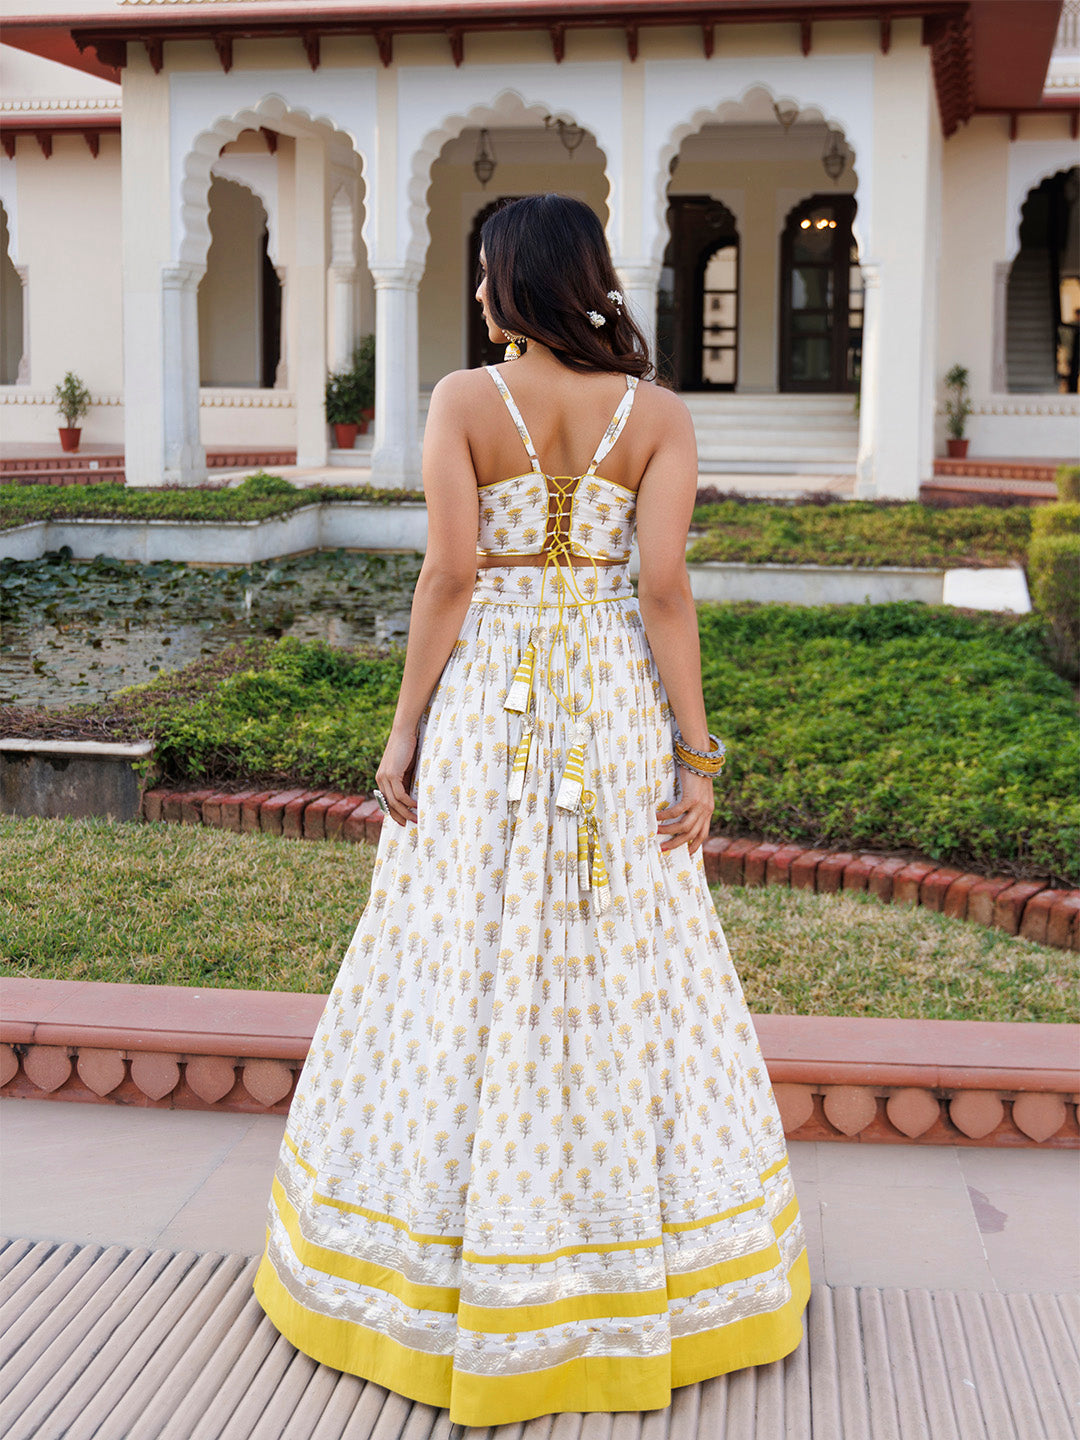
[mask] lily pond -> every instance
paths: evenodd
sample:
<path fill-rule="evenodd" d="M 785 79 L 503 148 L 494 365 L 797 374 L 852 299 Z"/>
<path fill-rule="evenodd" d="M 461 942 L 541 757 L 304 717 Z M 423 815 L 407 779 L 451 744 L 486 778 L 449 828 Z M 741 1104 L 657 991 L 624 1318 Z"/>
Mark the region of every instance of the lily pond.
<path fill-rule="evenodd" d="M 237 639 L 260 635 L 321 639 L 336 646 L 387 649 L 406 640 L 412 594 L 423 558 L 418 554 L 325 551 L 249 565 L 198 567 L 178 562 L 128 563 L 101 556 L 91 561 L 75 561 L 66 547 L 33 561 L 0 560 L 0 703 L 59 707 L 76 701 L 103 699 L 117 690 L 218 651 Z"/>

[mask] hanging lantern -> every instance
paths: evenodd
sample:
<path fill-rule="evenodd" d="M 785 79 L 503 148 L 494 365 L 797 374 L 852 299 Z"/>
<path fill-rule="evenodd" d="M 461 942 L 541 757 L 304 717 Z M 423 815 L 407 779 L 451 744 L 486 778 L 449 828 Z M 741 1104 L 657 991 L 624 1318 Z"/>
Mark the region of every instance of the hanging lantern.
<path fill-rule="evenodd" d="M 826 173 L 831 180 L 837 181 L 846 167 L 847 161 L 846 147 L 838 131 L 833 130 L 829 132 L 830 138 L 822 157 L 822 163 Z"/>
<path fill-rule="evenodd" d="M 568 123 L 560 118 L 549 115 L 544 118 L 545 127 L 549 129 L 555 128 L 560 141 L 571 157 L 583 140 L 585 135 L 585 129 L 575 124 Z"/>
<path fill-rule="evenodd" d="M 488 130 L 484 127 L 479 134 L 476 151 L 473 162 L 473 170 L 481 185 L 485 187 L 492 177 L 496 168 L 497 163 L 493 147 Z"/>
<path fill-rule="evenodd" d="M 800 112 L 799 107 L 789 100 L 784 102 L 774 102 L 773 106 L 774 114 L 786 133 L 797 118 Z"/>

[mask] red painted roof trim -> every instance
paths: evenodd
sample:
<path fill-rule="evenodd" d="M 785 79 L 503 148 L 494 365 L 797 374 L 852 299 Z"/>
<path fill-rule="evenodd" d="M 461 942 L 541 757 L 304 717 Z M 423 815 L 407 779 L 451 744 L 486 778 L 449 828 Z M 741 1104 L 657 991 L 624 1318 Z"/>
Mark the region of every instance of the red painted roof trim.
<path fill-rule="evenodd" d="M 126 61 L 127 43 L 144 43 L 156 70 L 164 66 L 163 45 L 166 39 L 205 39 L 216 46 L 220 63 L 228 69 L 234 39 L 285 36 L 301 38 L 311 69 L 318 69 L 320 36 L 367 35 L 376 40 L 383 65 L 391 64 L 395 35 L 444 34 L 454 64 L 463 63 L 466 34 L 494 30 L 547 30 L 556 61 L 562 60 L 567 28 L 615 28 L 624 30 L 629 58 L 636 59 L 640 26 L 693 26 L 701 28 L 703 54 L 713 54 L 715 25 L 782 22 L 796 27 L 803 54 L 811 54 L 814 22 L 847 19 L 877 19 L 881 51 L 891 48 L 891 21 L 913 17 L 923 21 L 923 42 L 930 46 L 942 125 L 946 136 L 978 110 L 1022 107 L 1039 102 L 1063 0 L 681 0 L 662 6 L 651 0 L 492 0 L 399 0 L 395 3 L 326 8 L 312 4 L 255 11 L 252 6 L 222 5 L 178 14 L 172 7 L 136 15 L 9 17 L 4 28 L 3 42 L 115 80 Z"/>

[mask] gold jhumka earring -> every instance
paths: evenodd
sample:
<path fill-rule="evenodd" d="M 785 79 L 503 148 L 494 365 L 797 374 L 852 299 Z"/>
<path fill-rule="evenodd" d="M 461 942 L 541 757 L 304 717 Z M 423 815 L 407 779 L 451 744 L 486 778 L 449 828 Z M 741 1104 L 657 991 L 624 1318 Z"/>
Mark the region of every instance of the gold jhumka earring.
<path fill-rule="evenodd" d="M 504 361 L 508 362 L 520 358 L 522 351 L 521 347 L 525 345 L 527 338 L 523 335 L 516 335 L 504 329 L 504 333 L 509 341 L 504 352 Z"/>

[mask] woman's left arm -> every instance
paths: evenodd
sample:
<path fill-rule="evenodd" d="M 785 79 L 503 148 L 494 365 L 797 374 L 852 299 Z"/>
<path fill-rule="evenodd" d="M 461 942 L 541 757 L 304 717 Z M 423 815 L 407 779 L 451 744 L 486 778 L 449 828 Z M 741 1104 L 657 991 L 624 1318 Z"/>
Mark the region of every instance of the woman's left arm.
<path fill-rule="evenodd" d="M 403 677 L 390 735 L 377 772 L 377 783 L 389 806 L 391 817 L 402 826 L 417 820 L 417 800 L 404 782 L 416 756 L 417 730 L 424 710 L 455 644 L 475 586 L 479 502 L 475 472 L 466 434 L 467 418 L 475 392 L 474 374 L 466 371 L 448 374 L 433 389 L 425 429 L 423 452 L 423 485 L 428 514 L 428 532 L 425 556 L 413 597 Z"/>

